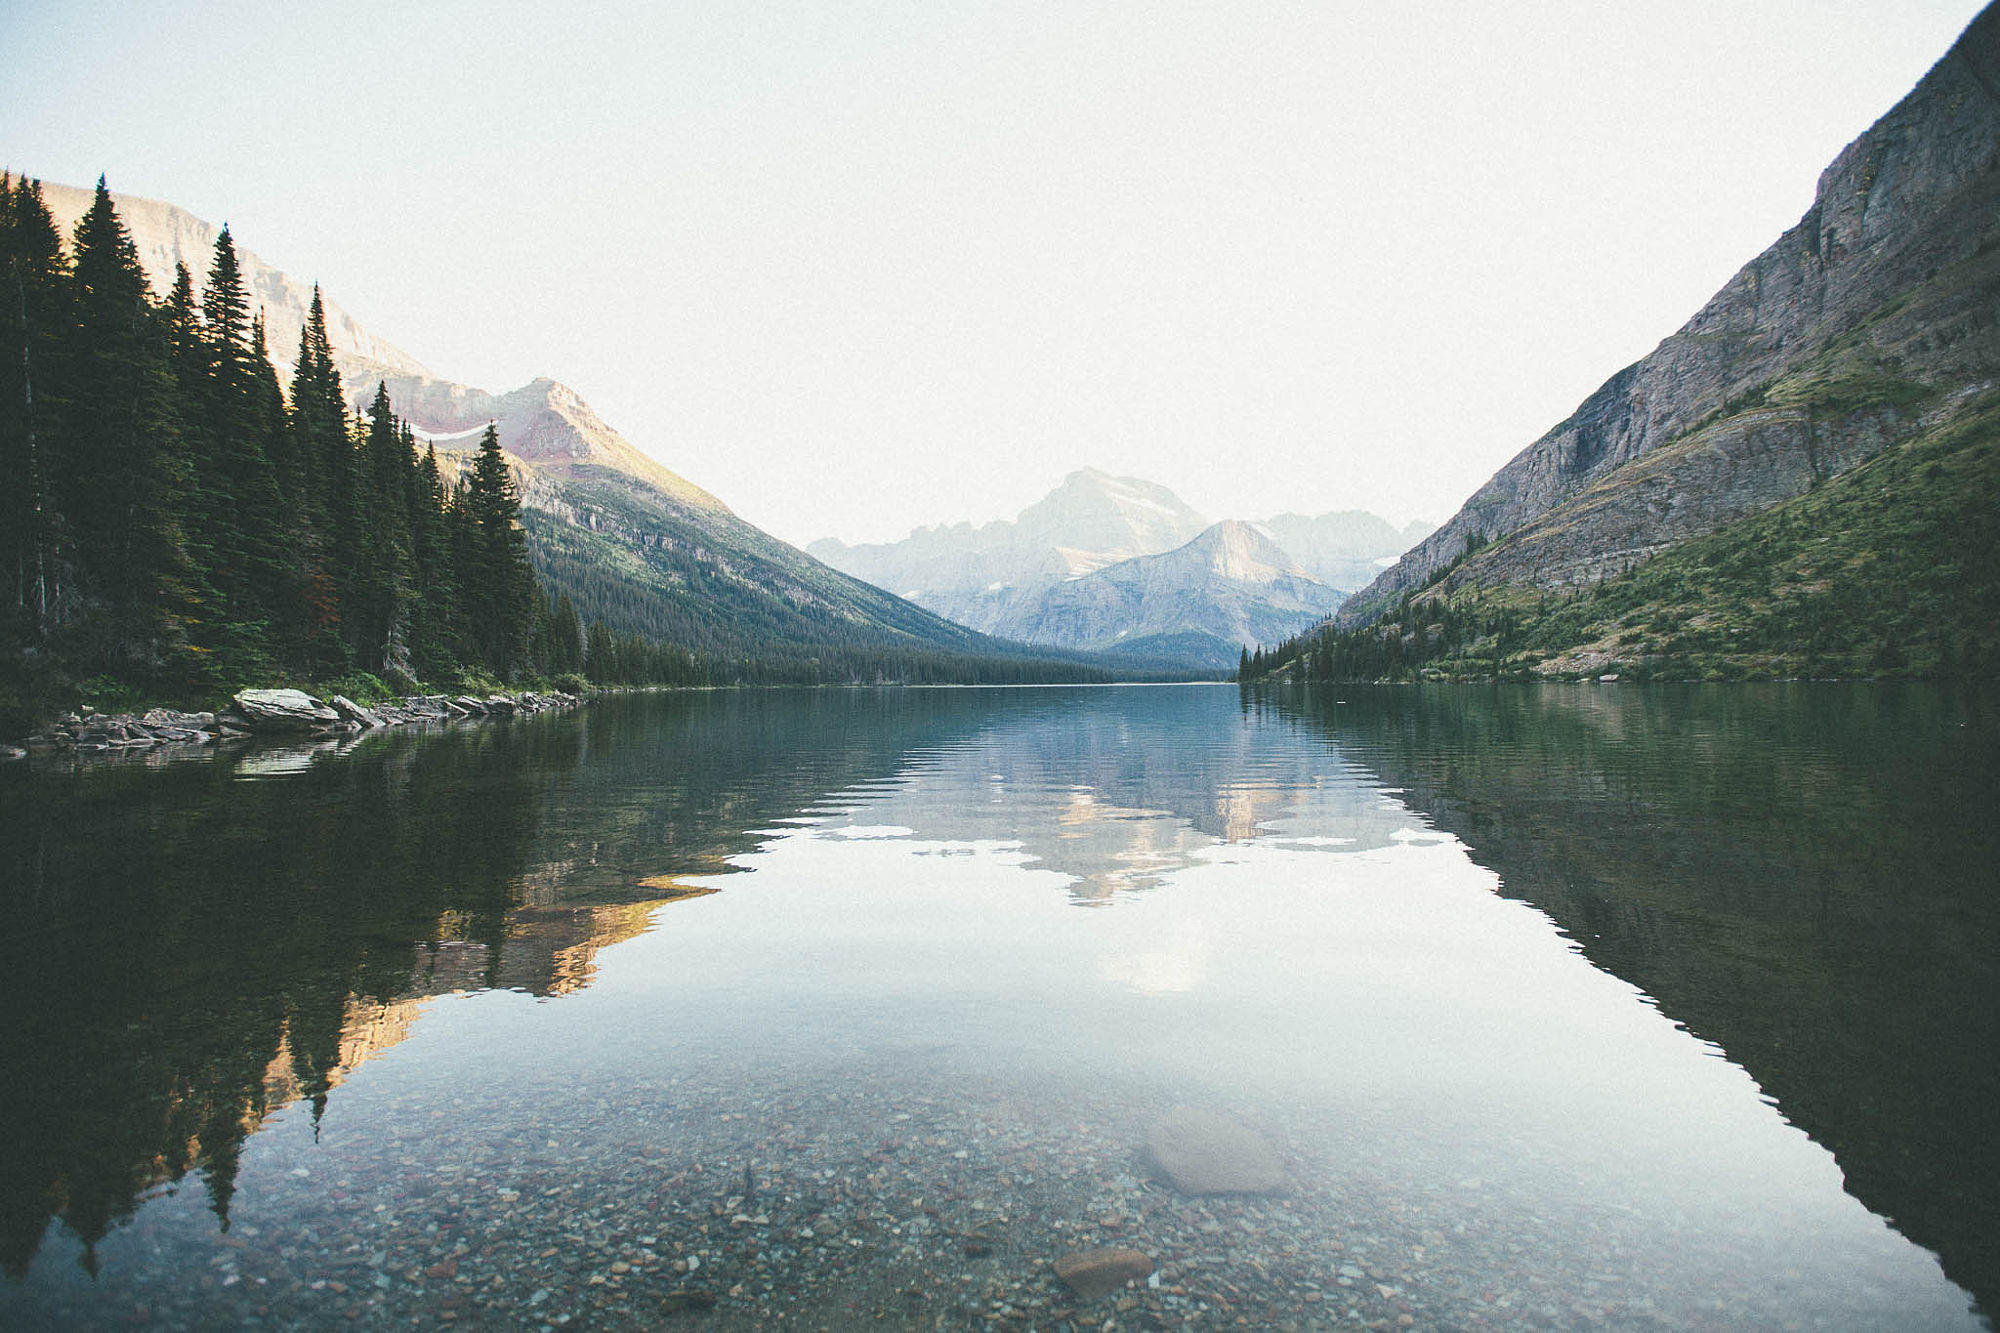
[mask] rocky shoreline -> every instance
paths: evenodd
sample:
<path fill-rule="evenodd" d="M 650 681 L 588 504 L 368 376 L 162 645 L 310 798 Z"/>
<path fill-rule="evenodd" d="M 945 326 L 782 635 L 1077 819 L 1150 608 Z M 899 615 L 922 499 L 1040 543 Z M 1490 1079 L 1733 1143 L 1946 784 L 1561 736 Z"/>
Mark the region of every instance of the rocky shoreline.
<path fill-rule="evenodd" d="M 338 739 L 381 728 L 450 722 L 470 718 L 537 713 L 577 707 L 587 701 L 584 697 L 563 692 L 447 696 L 442 694 L 407 696 L 370 708 L 337 694 L 323 700 L 296 689 L 249 689 L 238 692 L 223 711 L 184 712 L 156 707 L 141 714 L 99 714 L 92 711 L 65 714 L 26 741 L 26 748 L 0 744 L 0 761 L 24 758 L 31 754 L 107 754 L 167 746 L 206 745 L 257 738 Z"/>

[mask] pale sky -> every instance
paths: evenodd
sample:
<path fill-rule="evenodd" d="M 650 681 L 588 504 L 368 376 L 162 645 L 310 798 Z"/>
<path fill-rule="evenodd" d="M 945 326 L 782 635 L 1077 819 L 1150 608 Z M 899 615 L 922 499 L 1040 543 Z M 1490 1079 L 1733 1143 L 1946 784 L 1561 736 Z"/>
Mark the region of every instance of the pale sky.
<path fill-rule="evenodd" d="M 1486 477 L 1621 366 L 1644 354 L 1806 210 L 1819 169 L 1915 83 L 1980 8 L 1973 0 L 1715 0 L 1703 3 L 955 3 L 939 0 L 806 4 L 82 4 L 0 2 L 0 160 L 48 179 L 167 199 L 215 222 L 446 377 L 500 391 L 545 374 L 570 384 L 633 442 L 783 538 L 889 539 L 919 524 L 1008 517 L 1085 463 L 1166 483 L 1212 519 L 1352 508 L 1442 521 Z"/>

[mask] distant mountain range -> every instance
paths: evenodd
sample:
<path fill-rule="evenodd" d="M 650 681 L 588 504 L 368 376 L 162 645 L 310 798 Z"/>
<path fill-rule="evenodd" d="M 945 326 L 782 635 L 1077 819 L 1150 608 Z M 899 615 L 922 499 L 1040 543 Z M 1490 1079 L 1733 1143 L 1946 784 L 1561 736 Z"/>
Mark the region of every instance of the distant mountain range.
<path fill-rule="evenodd" d="M 968 626 L 1010 639 L 1208 668 L 1233 667 L 1243 646 L 1277 642 L 1319 621 L 1430 529 L 1419 523 L 1399 531 L 1375 515 L 1352 510 L 1309 518 L 1291 513 L 1257 524 L 1233 520 L 1212 524 L 1166 487 L 1084 467 L 1012 520 L 916 529 L 902 541 L 851 546 L 831 537 L 811 543 L 807 551 L 829 564 Z"/>
<path fill-rule="evenodd" d="M 737 517 L 723 502 L 645 455 L 603 420 L 571 389 L 546 377 L 500 395 L 441 379 L 410 354 L 369 332 L 329 298 L 324 305 L 334 357 L 352 406 L 362 408 L 385 382 L 395 410 L 446 456 L 468 457 L 490 419 L 520 478 L 531 557 L 546 583 L 570 593 L 583 619 L 711 655 L 767 659 L 874 662 L 884 655 L 1021 659 L 1032 655 L 1020 645 L 999 642 L 828 567 Z M 114 199 L 156 292 L 166 291 L 180 262 L 200 281 L 210 262 L 218 228 L 168 203 L 118 194 Z M 267 325 L 270 354 L 287 380 L 313 289 L 238 246 L 246 287 Z M 44 199 L 66 233 L 91 203 L 90 190 L 44 182 Z"/>
<path fill-rule="evenodd" d="M 1019 605 L 998 632 L 1040 643 L 1113 653 L 1140 659 L 1170 659 L 1223 670 L 1235 666 L 1243 646 L 1274 643 L 1330 614 L 1344 594 L 1313 577 L 1255 526 L 1231 519 L 1206 528 L 1192 540 L 1166 553 L 1134 557 L 1049 587 L 1038 597 Z"/>
<path fill-rule="evenodd" d="M 1456 628 L 1441 639 L 1446 657 L 1557 673 L 1664 668 L 1807 675 L 1966 669 L 2000 651 L 2000 579 L 1992 530 L 2000 481 L 1993 444 L 2000 415 L 2000 7 L 1989 5 L 1914 89 L 1825 168 L 1806 214 L 1649 355 L 1618 373 L 1481 487 L 1455 516 L 1341 607 L 1340 627 L 1435 624 L 1448 605 Z"/>

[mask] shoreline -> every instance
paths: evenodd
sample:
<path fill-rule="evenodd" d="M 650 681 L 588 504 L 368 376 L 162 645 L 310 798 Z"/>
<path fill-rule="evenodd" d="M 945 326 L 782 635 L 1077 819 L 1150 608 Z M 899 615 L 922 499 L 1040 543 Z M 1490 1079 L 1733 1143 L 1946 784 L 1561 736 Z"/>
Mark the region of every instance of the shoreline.
<path fill-rule="evenodd" d="M 450 695 L 442 694 L 402 696 L 370 708 L 336 693 L 325 699 L 294 689 L 246 689 L 237 692 L 224 710 L 183 711 L 157 707 L 138 713 L 103 714 L 88 708 L 59 715 L 20 745 L 0 744 L 0 762 L 41 758 L 109 755 L 171 749 L 182 750 L 259 740 L 320 741 L 350 739 L 374 730 L 571 709 L 586 704 L 590 697 L 561 691 Z"/>

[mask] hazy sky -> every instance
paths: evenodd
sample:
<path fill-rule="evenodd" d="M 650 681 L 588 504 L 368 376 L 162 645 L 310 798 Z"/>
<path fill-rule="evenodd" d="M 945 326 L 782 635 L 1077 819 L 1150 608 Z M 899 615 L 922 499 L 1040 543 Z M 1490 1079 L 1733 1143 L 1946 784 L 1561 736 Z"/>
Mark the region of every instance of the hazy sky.
<path fill-rule="evenodd" d="M 1084 463 L 1163 481 L 1213 518 L 1354 507 L 1436 520 L 1618 368 L 1645 353 L 1808 207 L 1817 171 L 1915 82 L 1979 9 L 1974 0 L 1747 0 L 1545 3 L 908 3 L 113 5 L 0 2 L 0 160 L 51 179 L 168 199 L 233 229 L 240 243 L 330 295 L 444 376 L 501 391 L 544 373 L 571 384 L 632 441 L 786 539 L 898 537 L 912 525 L 1010 515 Z"/>

